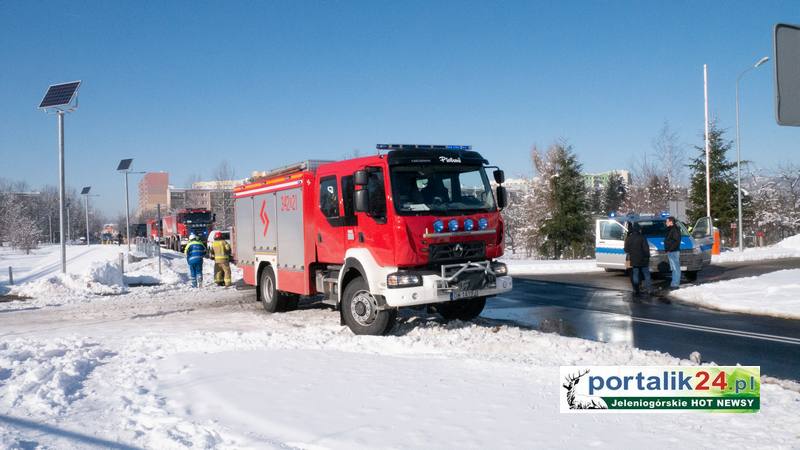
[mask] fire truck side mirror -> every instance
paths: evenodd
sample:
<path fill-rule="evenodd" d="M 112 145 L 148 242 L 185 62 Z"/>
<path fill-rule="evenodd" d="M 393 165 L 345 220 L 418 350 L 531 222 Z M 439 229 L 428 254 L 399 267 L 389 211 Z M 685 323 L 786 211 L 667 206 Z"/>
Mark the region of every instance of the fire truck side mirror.
<path fill-rule="evenodd" d="M 504 171 L 499 169 L 497 169 L 493 171 L 493 175 L 496 183 L 500 184 L 504 183 L 505 179 Z"/>
<path fill-rule="evenodd" d="M 499 186 L 496 188 L 497 198 L 497 205 L 499 209 L 504 209 L 508 204 L 508 192 L 504 186 Z"/>
<path fill-rule="evenodd" d="M 358 186 L 366 186 L 368 183 L 368 175 L 366 170 L 359 170 L 354 173 L 354 184 Z"/>
<path fill-rule="evenodd" d="M 369 195 L 367 189 L 361 189 L 356 191 L 355 190 L 354 205 L 354 209 L 356 212 L 369 213 Z M 356 176 L 358 173 L 356 171 Z"/>

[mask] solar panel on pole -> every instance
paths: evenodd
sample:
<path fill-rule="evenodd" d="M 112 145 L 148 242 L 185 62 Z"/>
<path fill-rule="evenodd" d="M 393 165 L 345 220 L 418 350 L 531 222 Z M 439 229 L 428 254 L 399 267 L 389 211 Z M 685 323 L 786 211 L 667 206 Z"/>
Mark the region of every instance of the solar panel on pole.
<path fill-rule="evenodd" d="M 91 187 L 89 186 L 85 187 L 84 187 L 81 192 L 81 195 L 85 195 L 89 194 Z"/>
<path fill-rule="evenodd" d="M 116 170 L 118 171 L 122 171 L 127 170 L 129 169 L 132 163 L 133 159 L 122 159 L 119 164 Z"/>
<path fill-rule="evenodd" d="M 66 227 L 67 233 L 69 230 L 69 224 L 65 222 L 65 190 L 64 149 L 64 118 L 65 114 L 73 111 L 77 108 L 77 92 L 82 81 L 74 81 L 49 86 L 48 90 L 39 105 L 39 109 L 43 109 L 48 113 L 54 111 L 57 115 L 58 137 L 59 181 L 59 221 L 61 256 L 61 267 L 62 273 L 66 273 L 66 242 L 64 232 Z"/>
<path fill-rule="evenodd" d="M 70 104 L 75 96 L 82 81 L 73 81 L 75 82 L 64 83 L 55 85 L 51 85 L 48 89 L 39 106 L 39 108 L 53 108 Z"/>

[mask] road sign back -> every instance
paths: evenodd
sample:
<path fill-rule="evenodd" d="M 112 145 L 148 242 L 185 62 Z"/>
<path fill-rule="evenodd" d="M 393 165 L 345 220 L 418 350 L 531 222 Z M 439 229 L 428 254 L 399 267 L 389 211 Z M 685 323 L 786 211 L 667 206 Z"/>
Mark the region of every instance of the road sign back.
<path fill-rule="evenodd" d="M 779 125 L 800 126 L 800 25 L 776 24 L 774 31 L 775 92 L 776 121 Z"/>

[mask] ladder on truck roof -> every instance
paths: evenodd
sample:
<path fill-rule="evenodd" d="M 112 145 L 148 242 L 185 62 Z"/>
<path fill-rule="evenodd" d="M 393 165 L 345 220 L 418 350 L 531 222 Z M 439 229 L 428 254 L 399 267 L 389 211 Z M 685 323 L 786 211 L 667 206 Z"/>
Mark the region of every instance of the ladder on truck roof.
<path fill-rule="evenodd" d="M 284 166 L 268 171 L 254 171 L 249 182 L 253 182 L 283 175 L 287 175 L 298 172 L 307 171 L 315 171 L 320 165 L 332 162 L 334 162 L 329 160 L 308 160 Z"/>

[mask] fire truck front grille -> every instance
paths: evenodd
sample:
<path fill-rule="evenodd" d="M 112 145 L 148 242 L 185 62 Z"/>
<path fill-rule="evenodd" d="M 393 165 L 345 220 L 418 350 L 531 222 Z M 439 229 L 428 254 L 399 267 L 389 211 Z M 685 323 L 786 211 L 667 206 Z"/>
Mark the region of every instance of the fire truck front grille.
<path fill-rule="evenodd" d="M 481 241 L 475 242 L 452 243 L 444 244 L 434 244 L 429 247 L 430 263 L 436 263 L 454 261 L 473 261 L 485 259 L 485 243 Z"/>

